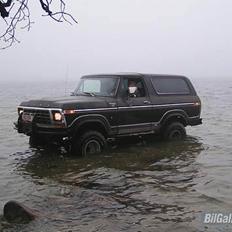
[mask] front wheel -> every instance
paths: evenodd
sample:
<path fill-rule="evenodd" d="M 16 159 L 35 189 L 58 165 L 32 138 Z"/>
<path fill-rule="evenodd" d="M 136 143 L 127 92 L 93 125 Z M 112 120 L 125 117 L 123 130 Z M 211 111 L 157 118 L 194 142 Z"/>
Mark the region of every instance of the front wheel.
<path fill-rule="evenodd" d="M 72 150 L 72 154 L 82 156 L 86 156 L 98 154 L 100 153 L 106 148 L 107 144 L 105 137 L 99 132 L 97 131 L 89 131 L 84 133 L 78 137 L 74 138 L 71 149 Z"/>
<path fill-rule="evenodd" d="M 176 141 L 185 139 L 186 135 L 186 131 L 184 125 L 182 123 L 178 122 L 174 122 L 170 124 L 165 127 L 162 133 L 164 139 L 168 141 Z"/>

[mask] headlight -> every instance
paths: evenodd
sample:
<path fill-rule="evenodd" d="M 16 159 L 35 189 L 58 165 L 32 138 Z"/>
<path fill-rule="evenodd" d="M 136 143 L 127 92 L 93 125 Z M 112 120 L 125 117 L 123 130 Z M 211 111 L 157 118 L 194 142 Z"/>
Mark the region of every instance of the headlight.
<path fill-rule="evenodd" d="M 57 112 L 53 114 L 55 122 L 56 121 L 62 121 L 62 114 Z"/>

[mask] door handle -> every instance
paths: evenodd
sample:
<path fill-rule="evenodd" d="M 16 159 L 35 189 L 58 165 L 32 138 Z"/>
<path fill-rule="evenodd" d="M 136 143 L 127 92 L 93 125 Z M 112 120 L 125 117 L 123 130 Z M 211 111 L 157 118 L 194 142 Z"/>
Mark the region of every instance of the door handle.
<path fill-rule="evenodd" d="M 146 100 L 142 103 L 147 104 L 151 104 L 151 102 L 147 100 Z"/>
<path fill-rule="evenodd" d="M 112 102 L 114 103 L 110 103 L 108 104 L 112 107 L 116 107 L 117 103 Z"/>

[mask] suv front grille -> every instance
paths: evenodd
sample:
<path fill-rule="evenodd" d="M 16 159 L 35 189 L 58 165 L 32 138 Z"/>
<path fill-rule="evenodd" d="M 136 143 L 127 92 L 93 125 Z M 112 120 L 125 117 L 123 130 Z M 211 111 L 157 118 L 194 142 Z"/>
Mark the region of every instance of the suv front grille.
<path fill-rule="evenodd" d="M 24 109 L 24 112 L 27 113 L 34 115 L 34 122 L 43 124 L 47 124 L 50 125 L 51 123 L 50 113 L 49 110 L 45 110 L 31 109 Z"/>

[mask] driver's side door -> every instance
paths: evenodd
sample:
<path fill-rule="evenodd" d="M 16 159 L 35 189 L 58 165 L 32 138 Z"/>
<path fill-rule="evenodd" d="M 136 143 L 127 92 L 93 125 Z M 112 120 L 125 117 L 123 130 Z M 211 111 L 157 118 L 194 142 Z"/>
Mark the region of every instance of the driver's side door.
<path fill-rule="evenodd" d="M 118 131 L 119 135 L 136 133 L 147 132 L 151 131 L 152 113 L 152 107 L 149 95 L 143 79 L 140 77 L 122 77 L 119 90 L 118 101 Z M 141 94 L 137 97 L 130 97 L 128 93 L 128 82 L 131 80 L 135 81 L 140 87 Z"/>

